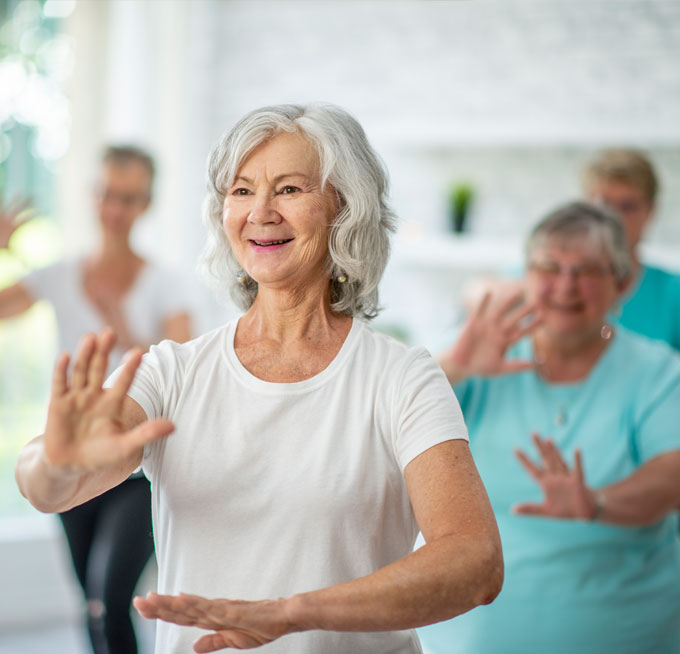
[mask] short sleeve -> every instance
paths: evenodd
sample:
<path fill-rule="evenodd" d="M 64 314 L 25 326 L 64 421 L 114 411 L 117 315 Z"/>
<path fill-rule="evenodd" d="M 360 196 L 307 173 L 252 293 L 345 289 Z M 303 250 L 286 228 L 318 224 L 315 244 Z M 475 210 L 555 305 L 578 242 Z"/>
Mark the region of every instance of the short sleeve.
<path fill-rule="evenodd" d="M 39 300 L 45 299 L 50 300 L 59 295 L 63 287 L 65 265 L 62 261 L 52 265 L 34 270 L 29 273 L 22 278 L 19 283 L 27 289 L 34 299 Z"/>
<path fill-rule="evenodd" d="M 445 441 L 457 439 L 468 440 L 468 435 L 461 410 L 455 395 L 442 370 L 425 349 L 417 349 L 406 361 L 397 391 L 396 407 L 398 412 L 395 441 L 395 452 L 402 471 L 409 462 L 421 453 L 433 446 Z"/>
<path fill-rule="evenodd" d="M 678 428 L 680 421 L 680 357 L 668 348 L 667 358 L 662 366 L 655 368 L 653 377 L 640 387 L 642 397 L 635 421 L 634 445 L 637 452 L 638 460 L 643 463 L 661 454 L 674 450 L 680 450 L 680 432 Z"/>
<path fill-rule="evenodd" d="M 169 409 L 172 382 L 177 376 L 173 373 L 177 368 L 173 348 L 176 344 L 170 341 L 163 341 L 158 345 L 154 345 L 144 356 L 141 364 L 137 371 L 132 385 L 127 394 L 141 406 L 149 420 L 160 418 L 173 418 Z M 157 463 L 159 452 L 164 447 L 165 439 L 147 444 L 144 449 L 142 468 L 144 473 L 149 479 L 153 478 Z M 114 371 L 105 382 L 105 387 L 111 387 L 115 382 L 123 366 Z"/>
<path fill-rule="evenodd" d="M 149 420 L 163 417 L 167 417 L 167 393 L 166 388 L 167 380 L 173 379 L 174 375 L 173 371 L 175 367 L 171 341 L 164 341 L 157 345 L 153 345 L 144 356 L 135 376 L 133 383 L 127 394 L 141 406 Z M 105 383 L 105 387 L 112 387 L 121 372 L 122 366 L 119 366 L 108 378 Z"/>

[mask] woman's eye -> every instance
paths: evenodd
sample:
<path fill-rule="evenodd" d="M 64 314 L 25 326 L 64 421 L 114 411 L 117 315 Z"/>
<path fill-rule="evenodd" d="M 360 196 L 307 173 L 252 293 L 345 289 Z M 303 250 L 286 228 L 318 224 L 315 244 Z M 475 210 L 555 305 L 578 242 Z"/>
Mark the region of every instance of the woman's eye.
<path fill-rule="evenodd" d="M 300 191 L 301 190 L 297 187 L 289 185 L 287 185 L 282 188 L 280 192 L 282 194 L 290 194 L 295 193 Z"/>
<path fill-rule="evenodd" d="M 234 189 L 231 192 L 232 195 L 240 196 L 241 195 L 247 195 L 249 194 L 249 190 L 245 188 L 241 187 Z"/>

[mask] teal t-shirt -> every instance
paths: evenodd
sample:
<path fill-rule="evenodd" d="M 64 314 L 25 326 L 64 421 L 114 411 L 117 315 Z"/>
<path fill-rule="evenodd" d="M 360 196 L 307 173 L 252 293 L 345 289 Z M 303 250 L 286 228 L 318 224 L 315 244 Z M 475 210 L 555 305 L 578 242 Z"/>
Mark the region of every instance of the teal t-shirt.
<path fill-rule="evenodd" d="M 547 384 L 534 372 L 468 381 L 455 388 L 469 429 L 472 452 L 493 506 L 503 542 L 506 574 L 503 590 L 495 602 L 448 621 L 418 630 L 425 654 L 663 654 L 680 652 L 680 545 L 676 513 L 649 527 L 627 528 L 604 524 L 517 516 L 510 511 L 514 503 L 542 500 L 540 489 L 519 464 L 512 451 L 519 447 L 538 460 L 530 438 L 532 431 L 553 438 L 570 465 L 576 448 L 582 449 L 587 484 L 599 487 L 621 480 L 650 458 L 680 448 L 680 356 L 662 343 L 643 338 L 618 327 L 612 341 L 586 380 L 573 384 Z M 533 359 L 530 338 L 515 347 L 513 356 Z"/>
<path fill-rule="evenodd" d="M 628 329 L 656 340 L 662 340 L 680 351 L 680 276 L 651 266 L 642 266 L 639 277 L 631 294 L 625 299 L 619 316 L 614 319 Z"/>

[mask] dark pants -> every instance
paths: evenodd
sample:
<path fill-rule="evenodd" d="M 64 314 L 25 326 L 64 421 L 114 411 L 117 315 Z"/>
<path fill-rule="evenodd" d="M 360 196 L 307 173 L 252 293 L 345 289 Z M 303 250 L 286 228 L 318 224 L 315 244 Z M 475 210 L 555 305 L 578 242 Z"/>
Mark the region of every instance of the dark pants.
<path fill-rule="evenodd" d="M 88 630 L 95 654 L 137 654 L 137 644 L 130 613 L 132 596 L 139 578 L 153 551 L 150 486 L 145 477 L 129 478 L 117 487 L 67 512 L 60 514 L 67 538 L 76 574 L 88 603 Z"/>

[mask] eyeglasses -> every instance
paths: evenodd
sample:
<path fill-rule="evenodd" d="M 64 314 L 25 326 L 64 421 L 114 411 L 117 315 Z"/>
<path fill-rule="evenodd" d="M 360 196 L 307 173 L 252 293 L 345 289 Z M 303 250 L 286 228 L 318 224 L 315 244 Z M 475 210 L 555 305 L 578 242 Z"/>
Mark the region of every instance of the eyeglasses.
<path fill-rule="evenodd" d="M 103 203 L 117 203 L 126 208 L 130 208 L 136 205 L 141 205 L 148 201 L 148 195 L 136 193 L 121 193 L 105 189 L 96 189 L 96 195 L 99 201 Z"/>
<path fill-rule="evenodd" d="M 566 274 L 578 281 L 578 280 L 589 281 L 598 281 L 613 273 L 613 267 L 606 267 L 594 262 L 585 262 L 581 264 L 573 265 L 564 265 L 555 261 L 549 260 L 544 261 L 537 261 L 528 263 L 528 269 L 536 273 L 545 279 L 554 280 L 562 274 Z"/>

